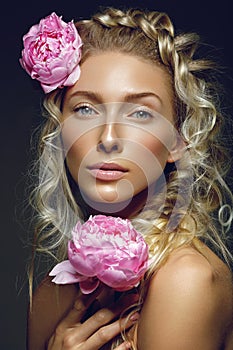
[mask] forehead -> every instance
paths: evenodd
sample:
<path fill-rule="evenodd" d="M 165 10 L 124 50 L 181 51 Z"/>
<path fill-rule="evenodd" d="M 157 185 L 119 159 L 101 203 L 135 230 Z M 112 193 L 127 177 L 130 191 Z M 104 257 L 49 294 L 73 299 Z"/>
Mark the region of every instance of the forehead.
<path fill-rule="evenodd" d="M 168 73 L 158 65 L 147 62 L 137 57 L 115 52 L 108 52 L 104 53 L 100 53 L 89 57 L 81 64 L 81 73 L 80 78 L 74 86 L 68 89 L 67 93 L 67 97 L 77 91 L 90 91 L 97 92 L 104 95 L 105 101 L 103 102 L 117 102 L 123 95 L 131 93 L 136 93 L 144 91 L 150 91 L 159 95 L 160 98 L 167 101 L 172 100 L 172 90 Z"/>

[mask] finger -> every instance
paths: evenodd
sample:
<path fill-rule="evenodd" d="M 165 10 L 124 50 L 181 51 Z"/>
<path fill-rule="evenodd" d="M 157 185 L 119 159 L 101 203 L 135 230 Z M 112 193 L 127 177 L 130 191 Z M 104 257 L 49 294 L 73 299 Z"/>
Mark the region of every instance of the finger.
<path fill-rule="evenodd" d="M 84 316 L 82 317 L 81 322 L 82 323 L 83 323 L 89 318 L 93 315 L 99 310 L 102 308 L 101 304 L 98 299 L 95 299 L 91 304 L 89 307 L 86 311 Z"/>
<path fill-rule="evenodd" d="M 115 321 L 115 322 L 109 325 L 105 326 L 100 329 L 93 335 L 85 341 L 81 342 L 76 339 L 73 332 L 66 332 L 66 336 L 61 338 L 54 336 L 50 339 L 47 350 L 52 350 L 72 349 L 81 350 L 97 350 L 104 345 L 105 345 L 114 338 L 121 333 L 122 329 L 126 330 L 135 324 L 135 318 L 130 320 L 126 318 L 124 319 Z M 130 342 L 126 341 L 116 347 L 116 350 L 125 350 L 131 348 Z M 83 325 L 79 326 L 83 328 Z"/>
<path fill-rule="evenodd" d="M 48 350 L 57 350 L 62 349 L 62 345 L 64 342 L 64 338 L 67 339 L 68 344 L 70 338 L 72 342 L 72 331 L 75 326 L 79 325 L 81 320 L 82 320 L 83 316 L 88 308 L 93 302 L 97 296 L 101 293 L 101 288 L 100 288 L 94 292 L 90 295 L 79 294 L 75 302 L 73 307 L 67 314 L 61 322 L 57 326 L 54 333 L 50 339 L 48 343 Z"/>
<path fill-rule="evenodd" d="M 113 339 L 123 331 L 125 331 L 131 327 L 137 322 L 139 315 L 138 313 L 134 313 L 131 318 L 123 318 L 103 327 L 102 327 L 89 338 L 87 340 L 85 343 L 83 350 L 85 349 L 97 350 L 101 347 L 106 344 Z M 118 350 L 123 349 L 129 349 L 129 342 L 125 342 L 120 346 L 122 347 L 117 348 Z"/>
<path fill-rule="evenodd" d="M 69 311 L 67 315 L 60 324 L 61 326 L 62 327 L 66 328 L 73 327 L 76 325 L 78 325 L 81 321 L 85 313 L 90 306 L 96 298 L 101 292 L 101 288 L 98 289 L 89 295 L 85 295 L 83 294 L 79 295 L 74 304 L 72 309 Z"/>
<path fill-rule="evenodd" d="M 126 328 L 131 326 L 135 321 L 135 317 L 131 319 L 127 318 L 116 321 L 109 326 L 103 327 L 115 318 L 127 307 L 135 302 L 135 295 L 125 295 L 109 309 L 105 308 L 100 310 L 86 321 L 82 324 L 76 320 L 77 314 L 73 320 L 72 310 L 58 326 L 53 336 L 50 340 L 48 349 L 53 350 L 62 348 L 62 344 L 68 348 L 72 348 L 74 346 L 79 346 L 78 349 L 82 349 L 82 345 L 79 344 L 85 344 L 83 350 L 92 349 L 97 349 L 122 331 L 125 322 Z M 83 312 L 90 302 L 90 297 L 87 302 L 82 303 L 86 299 L 84 296 L 77 299 L 78 311 L 80 318 Z M 127 326 L 126 323 L 126 319 L 128 319 Z M 93 295 L 91 299 L 93 299 L 95 295 Z M 72 320 L 75 321 L 71 324 Z M 96 291 L 95 296 L 97 295 Z"/>
<path fill-rule="evenodd" d="M 127 341 L 125 342 L 124 342 L 115 348 L 114 350 L 128 350 L 132 348 L 131 345 L 131 343 Z"/>
<path fill-rule="evenodd" d="M 88 319 L 83 323 L 83 327 L 79 327 L 79 331 L 77 333 L 77 341 L 84 341 L 87 339 L 99 329 L 104 326 L 108 324 L 121 314 L 125 309 L 134 303 L 134 296 L 132 295 L 125 295 L 116 303 L 113 304 L 108 307 L 110 308 L 103 308 L 96 312 L 93 316 Z"/>

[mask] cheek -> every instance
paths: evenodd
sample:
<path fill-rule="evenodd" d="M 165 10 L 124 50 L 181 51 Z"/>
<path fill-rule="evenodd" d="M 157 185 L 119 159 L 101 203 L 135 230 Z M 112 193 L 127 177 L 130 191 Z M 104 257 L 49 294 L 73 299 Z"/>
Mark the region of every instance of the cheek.
<path fill-rule="evenodd" d="M 145 188 L 155 182 L 162 174 L 166 164 L 168 156 L 168 152 L 165 146 L 157 139 L 151 136 L 149 137 L 148 136 L 142 139 L 138 139 L 133 142 L 128 142 L 127 152 L 125 154 L 125 158 L 128 162 L 132 164 L 132 177 L 133 183 L 141 189 Z"/>
<path fill-rule="evenodd" d="M 165 165 L 166 165 L 169 153 L 167 147 L 161 139 L 156 136 L 156 137 L 153 135 L 148 133 L 144 133 L 143 135 L 134 140 L 134 144 L 131 148 L 131 154 L 133 155 L 134 153 L 134 158 L 141 159 L 141 165 L 144 170 L 148 169 L 148 165 L 151 169 L 155 164 L 159 164 L 163 169 Z"/>
<path fill-rule="evenodd" d="M 168 158 L 169 154 L 169 150 L 171 150 L 174 138 L 174 128 L 171 123 L 164 119 L 158 120 L 160 121 L 155 121 L 149 125 L 143 125 L 139 127 L 124 129 L 128 131 L 124 133 L 124 138 L 129 140 L 133 142 L 135 146 L 131 148 L 131 153 L 135 160 L 135 157 L 142 157 L 148 159 L 148 163 L 152 158 L 156 158 L 162 167 L 166 165 Z M 145 164 L 145 162 L 142 163 Z"/>
<path fill-rule="evenodd" d="M 82 136 L 72 144 L 71 145 L 69 137 L 68 139 L 64 137 L 63 140 L 66 156 L 65 155 L 67 165 L 72 176 L 77 183 L 78 179 L 78 175 L 81 163 L 86 156 L 90 150 L 91 146 L 90 142 L 90 138 L 86 135 L 85 135 L 83 136 Z"/>
<path fill-rule="evenodd" d="M 95 147 L 95 142 L 98 136 L 98 129 L 92 126 L 87 123 L 81 123 L 77 121 L 77 119 L 72 116 L 64 120 L 62 127 L 62 138 L 65 156 L 70 167 L 76 167 L 80 165 L 83 159 L 92 148 Z"/>
<path fill-rule="evenodd" d="M 72 153 L 74 149 L 77 150 L 78 146 L 77 147 L 78 144 L 80 149 L 83 149 L 88 146 L 89 143 L 93 143 L 92 140 L 96 140 L 98 133 L 95 123 L 91 121 L 83 121 L 77 120 L 74 116 L 70 116 L 63 121 L 62 128 L 62 138 L 65 151 L 66 154 L 70 152 L 71 151 Z"/>
<path fill-rule="evenodd" d="M 152 153 L 159 163 L 160 164 L 162 168 L 164 168 L 167 162 L 169 152 L 162 142 L 156 138 L 151 137 L 148 137 L 144 142 L 144 146 Z"/>

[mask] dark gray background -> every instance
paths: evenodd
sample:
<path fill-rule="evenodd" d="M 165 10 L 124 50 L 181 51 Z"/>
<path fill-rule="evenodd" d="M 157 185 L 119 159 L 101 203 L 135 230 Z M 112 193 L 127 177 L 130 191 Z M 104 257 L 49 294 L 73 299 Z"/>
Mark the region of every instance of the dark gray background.
<path fill-rule="evenodd" d="M 1 231 L 1 250 L 0 273 L 1 283 L 0 306 L 0 348 L 6 350 L 25 350 L 26 317 L 28 300 L 26 266 L 29 256 L 29 247 L 24 243 L 30 233 L 19 214 L 26 199 L 24 195 L 25 187 L 25 179 L 30 159 L 30 139 L 32 132 L 40 121 L 40 99 L 42 95 L 40 90 L 34 89 L 31 80 L 19 65 L 18 61 L 22 47 L 22 37 L 33 24 L 37 23 L 42 18 L 54 11 L 66 21 L 75 20 L 87 17 L 98 9 L 98 5 L 120 7 L 138 6 L 167 12 L 175 23 L 176 29 L 199 32 L 203 42 L 208 43 L 208 55 L 223 66 L 221 82 L 227 91 L 223 101 L 226 105 L 224 112 L 232 115 L 233 108 L 231 100 L 233 89 L 233 53 L 232 49 L 233 21 L 230 6 L 230 1 L 213 2 L 212 0 L 201 1 L 173 0 L 141 1 L 99 1 L 93 2 L 88 0 L 82 1 L 55 0 L 27 1 L 17 1 L 14 5 L 9 1 L 5 3 L 5 7 L 1 14 L 0 24 L 1 28 L 0 50 L 1 66 L 1 135 L 0 139 L 1 145 L 1 219 L 0 223 Z"/>

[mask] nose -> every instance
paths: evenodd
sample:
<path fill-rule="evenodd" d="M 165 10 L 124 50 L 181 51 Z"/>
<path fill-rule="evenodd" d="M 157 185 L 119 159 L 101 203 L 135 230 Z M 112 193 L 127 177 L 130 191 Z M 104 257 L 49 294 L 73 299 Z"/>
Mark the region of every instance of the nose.
<path fill-rule="evenodd" d="M 108 123 L 103 126 L 103 129 L 100 135 L 99 142 L 98 141 L 97 149 L 99 152 L 112 153 L 114 152 L 119 153 L 122 151 L 123 147 L 122 143 L 122 139 L 119 138 L 116 131 L 117 127 L 117 125 L 113 123 Z"/>

